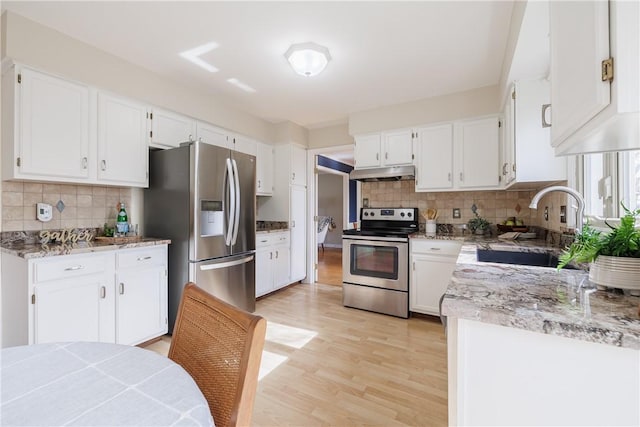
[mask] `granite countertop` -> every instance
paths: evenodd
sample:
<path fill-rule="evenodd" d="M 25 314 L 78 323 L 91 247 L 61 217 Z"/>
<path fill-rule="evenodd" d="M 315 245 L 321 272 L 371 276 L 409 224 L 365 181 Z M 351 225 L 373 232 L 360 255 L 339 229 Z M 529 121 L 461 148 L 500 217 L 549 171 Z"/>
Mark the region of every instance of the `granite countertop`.
<path fill-rule="evenodd" d="M 449 316 L 593 342 L 640 350 L 640 317 L 639 313 L 640 297 L 625 295 L 616 290 L 597 290 L 581 299 L 574 291 L 582 279 L 588 281 L 588 272 L 581 270 L 558 270 L 554 268 L 479 262 L 476 261 L 476 249 L 481 248 L 535 252 L 560 252 L 559 248 L 551 246 L 540 240 L 503 241 L 496 238 L 475 238 L 465 239 L 449 286 L 442 304 L 442 314 Z"/>
<path fill-rule="evenodd" d="M 172 240 L 166 239 L 141 237 L 137 240 L 123 243 L 115 243 L 107 241 L 93 240 L 89 242 L 65 243 L 66 244 L 54 243 L 43 244 L 37 243 L 26 243 L 18 241 L 14 242 L 3 243 L 0 249 L 2 253 L 16 256 L 27 259 L 31 259 L 62 255 L 87 253 L 112 250 L 170 244 Z"/>

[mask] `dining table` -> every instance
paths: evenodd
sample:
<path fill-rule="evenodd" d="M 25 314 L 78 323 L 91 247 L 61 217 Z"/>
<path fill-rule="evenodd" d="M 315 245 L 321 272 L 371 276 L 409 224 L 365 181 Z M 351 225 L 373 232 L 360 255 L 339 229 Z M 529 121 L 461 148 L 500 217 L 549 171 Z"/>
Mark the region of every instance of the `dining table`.
<path fill-rule="evenodd" d="M 138 347 L 96 342 L 70 342 L 66 343 L 48 343 L 4 348 L 0 352 L 0 426 L 214 426 L 207 401 L 193 379 L 181 366 L 164 356 Z"/>

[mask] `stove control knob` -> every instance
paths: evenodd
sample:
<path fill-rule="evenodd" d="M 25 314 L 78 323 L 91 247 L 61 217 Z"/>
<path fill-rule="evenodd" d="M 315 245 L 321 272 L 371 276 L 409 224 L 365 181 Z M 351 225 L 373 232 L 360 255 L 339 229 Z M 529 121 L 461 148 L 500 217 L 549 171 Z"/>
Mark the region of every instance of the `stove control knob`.
<path fill-rule="evenodd" d="M 407 214 L 409 218 L 412 217 L 412 213 L 410 212 L 407 213 Z"/>
<path fill-rule="evenodd" d="M 372 216 L 375 216 L 375 213 L 373 212 L 372 211 L 370 215 Z"/>
<path fill-rule="evenodd" d="M 400 214 L 401 217 L 404 217 L 405 215 L 404 211 L 403 213 L 402 211 Z"/>
<path fill-rule="evenodd" d="M 364 216 L 369 216 L 369 213 L 368 212 L 364 212 Z"/>

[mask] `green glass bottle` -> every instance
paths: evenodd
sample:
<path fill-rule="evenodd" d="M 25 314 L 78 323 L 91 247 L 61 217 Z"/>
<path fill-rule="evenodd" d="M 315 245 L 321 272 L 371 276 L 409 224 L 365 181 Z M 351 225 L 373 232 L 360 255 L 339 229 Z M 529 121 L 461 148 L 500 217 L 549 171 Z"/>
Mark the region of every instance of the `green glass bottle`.
<path fill-rule="evenodd" d="M 128 217 L 125 209 L 125 205 L 122 201 L 120 204 L 120 210 L 119 210 L 116 222 L 116 229 L 119 234 L 126 234 L 128 231 Z"/>

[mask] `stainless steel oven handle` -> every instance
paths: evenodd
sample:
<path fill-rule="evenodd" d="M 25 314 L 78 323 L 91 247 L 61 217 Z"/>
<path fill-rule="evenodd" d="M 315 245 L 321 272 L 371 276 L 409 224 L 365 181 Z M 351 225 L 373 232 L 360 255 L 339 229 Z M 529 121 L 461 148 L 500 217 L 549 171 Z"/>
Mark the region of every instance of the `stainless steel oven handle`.
<path fill-rule="evenodd" d="M 400 237 L 394 237 L 372 236 L 363 236 L 347 235 L 343 235 L 343 240 L 349 241 L 350 240 L 361 242 L 362 241 L 366 241 L 374 243 L 377 241 L 384 242 L 395 242 L 408 243 L 408 238 Z"/>
<path fill-rule="evenodd" d="M 234 266 L 243 264 L 248 262 L 252 260 L 254 256 L 250 255 L 251 256 L 244 257 L 236 260 L 225 262 L 203 265 L 200 266 L 200 270 L 204 271 L 211 270 L 220 269 Z"/>

